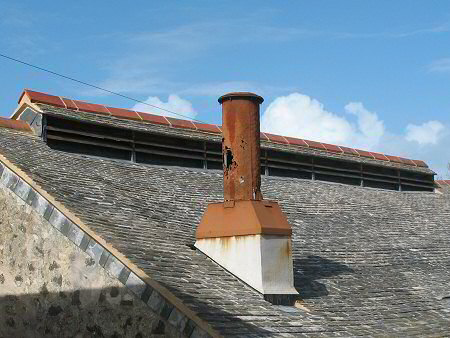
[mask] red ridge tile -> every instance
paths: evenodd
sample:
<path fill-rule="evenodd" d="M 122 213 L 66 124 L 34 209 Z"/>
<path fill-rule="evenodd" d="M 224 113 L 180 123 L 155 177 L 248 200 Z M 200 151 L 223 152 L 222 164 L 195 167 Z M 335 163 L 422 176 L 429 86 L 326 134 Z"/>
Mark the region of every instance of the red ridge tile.
<path fill-rule="evenodd" d="M 260 139 L 264 140 L 265 141 L 269 141 L 269 139 L 266 135 L 265 133 L 261 132 L 260 133 Z"/>
<path fill-rule="evenodd" d="M 358 152 L 355 149 L 347 147 L 341 146 L 339 146 L 345 154 L 355 155 L 359 156 Z"/>
<path fill-rule="evenodd" d="M 355 150 L 360 156 L 365 157 L 371 158 L 375 158 L 370 152 L 358 149 L 355 149 Z"/>
<path fill-rule="evenodd" d="M 67 99 L 67 98 L 60 97 L 61 99 L 65 104 L 67 109 L 72 109 L 77 110 L 78 108 L 71 99 Z"/>
<path fill-rule="evenodd" d="M 308 140 L 304 140 L 304 141 L 308 146 L 308 147 L 317 149 L 326 150 L 325 146 L 322 143 L 314 141 Z"/>
<path fill-rule="evenodd" d="M 64 102 L 57 96 L 51 95 L 44 93 L 37 92 L 26 89 L 24 92 L 29 98 L 31 102 L 42 103 L 51 105 L 59 107 L 65 108 Z"/>
<path fill-rule="evenodd" d="M 166 117 L 166 119 L 170 122 L 171 126 L 176 128 L 195 129 L 193 130 L 197 129 L 193 122 L 192 121 L 179 119 L 174 118 L 170 117 Z"/>
<path fill-rule="evenodd" d="M 0 117 L 0 128 L 5 128 L 18 130 L 22 131 L 31 132 L 32 130 L 29 124 L 24 121 L 18 120 L 14 120 L 7 118 Z"/>
<path fill-rule="evenodd" d="M 289 142 L 282 136 L 268 133 L 264 133 L 269 140 L 269 141 L 277 143 L 289 144 Z"/>
<path fill-rule="evenodd" d="M 398 156 L 386 155 L 385 155 L 389 160 L 389 161 L 397 163 L 403 163 L 399 157 Z"/>
<path fill-rule="evenodd" d="M 141 119 L 145 122 L 163 125 L 170 126 L 170 124 L 168 120 L 163 116 L 145 113 L 139 112 L 136 113 L 141 117 Z"/>
<path fill-rule="evenodd" d="M 343 151 L 340 147 L 335 145 L 331 144 L 322 143 L 322 144 L 325 148 L 328 151 L 338 153 L 342 153 Z"/>
<path fill-rule="evenodd" d="M 284 138 L 287 140 L 290 145 L 294 145 L 307 147 L 308 146 L 306 142 L 302 139 L 294 138 L 285 136 Z"/>
<path fill-rule="evenodd" d="M 106 107 L 108 111 L 109 111 L 111 115 L 118 118 L 127 119 L 139 121 L 142 121 L 142 119 L 137 112 L 130 110 L 118 108 L 110 107 Z"/>
<path fill-rule="evenodd" d="M 404 164 L 410 165 L 412 166 L 416 166 L 414 162 L 412 160 L 400 157 L 400 158 Z"/>
<path fill-rule="evenodd" d="M 76 100 L 72 100 L 78 108 L 78 109 L 82 111 L 96 113 L 106 115 L 110 115 L 109 111 L 107 110 L 105 106 L 97 104 L 94 104 Z"/>
<path fill-rule="evenodd" d="M 418 160 L 412 160 L 415 164 L 416 166 L 421 167 L 428 168 L 428 166 L 424 161 Z"/>
<path fill-rule="evenodd" d="M 381 153 L 371 152 L 371 153 L 375 158 L 376 159 L 378 160 L 389 161 L 389 160 L 385 155 Z"/>
<path fill-rule="evenodd" d="M 214 133 L 221 133 L 221 131 L 218 127 L 218 126 L 211 124 L 206 124 L 193 122 L 197 129 L 202 131 Z"/>

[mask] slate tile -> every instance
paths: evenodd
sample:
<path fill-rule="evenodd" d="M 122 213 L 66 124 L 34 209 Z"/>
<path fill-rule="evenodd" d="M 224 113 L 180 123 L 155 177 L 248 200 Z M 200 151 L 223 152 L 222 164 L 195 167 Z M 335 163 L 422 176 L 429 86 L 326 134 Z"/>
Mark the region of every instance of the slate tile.
<path fill-rule="evenodd" d="M 107 256 L 109 253 L 99 244 L 93 239 L 91 238 L 88 245 L 86 249 L 86 253 L 97 263 L 99 263 L 102 267 L 105 264 L 108 257 Z"/>
<path fill-rule="evenodd" d="M 42 216 L 47 220 L 48 220 L 51 214 L 52 209 L 48 207 L 51 206 L 46 199 L 36 192 L 36 196 L 31 202 L 31 206 L 35 211 L 38 214 Z M 46 218 L 45 216 L 45 212 L 46 214 L 47 209 L 50 209 Z"/>
<path fill-rule="evenodd" d="M 60 231 L 65 235 L 67 235 L 68 229 L 68 224 L 69 220 L 60 211 L 55 208 L 53 208 L 53 210 L 48 220 L 50 224 Z"/>
<path fill-rule="evenodd" d="M 144 292 L 146 288 L 147 284 L 136 275 L 135 273 L 131 272 L 128 277 L 127 282 L 126 280 L 126 285 L 134 294 L 140 298 Z"/>
<path fill-rule="evenodd" d="M 178 331 L 183 332 L 185 328 L 186 322 L 187 324 L 188 319 L 185 315 L 176 308 L 174 308 L 171 312 L 171 313 L 168 319 L 168 322 L 178 330 Z"/>
<path fill-rule="evenodd" d="M 116 278 L 119 278 L 120 275 L 122 270 L 124 267 L 123 263 L 120 262 L 117 258 L 112 255 L 109 255 L 104 267 L 110 274 Z"/>
<path fill-rule="evenodd" d="M 156 313 L 159 314 L 163 305 L 164 305 L 164 300 L 162 296 L 155 290 L 154 289 L 147 303 L 152 310 Z"/>
<path fill-rule="evenodd" d="M 27 183 L 20 179 L 19 179 L 14 189 L 14 193 L 18 196 L 23 200 L 26 201 L 31 188 Z"/>
<path fill-rule="evenodd" d="M 193 331 L 191 335 L 190 334 L 190 338 L 207 338 L 208 336 L 208 334 L 203 330 L 197 326 L 196 326 Z"/>
<path fill-rule="evenodd" d="M 34 208 L 33 205 L 38 197 L 36 191 L 34 189 L 30 189 L 29 193 L 27 197 L 26 202 L 28 204 Z"/>
<path fill-rule="evenodd" d="M 162 318 L 167 319 L 169 318 L 171 313 L 174 308 L 175 307 L 171 304 L 165 299 L 163 299 L 163 303 L 162 305 L 160 314 Z"/>
<path fill-rule="evenodd" d="M 85 233 L 83 233 L 83 237 L 81 241 L 79 246 L 82 251 L 86 251 L 88 247 L 89 243 L 91 239 L 91 237 Z"/>
<path fill-rule="evenodd" d="M 190 337 L 196 326 L 195 322 L 190 319 L 188 319 L 183 330 L 183 334 L 188 337 Z"/>
<path fill-rule="evenodd" d="M 144 291 L 141 296 L 141 300 L 146 303 L 148 303 L 150 297 L 154 290 L 153 289 L 150 285 L 147 284 Z"/>
<path fill-rule="evenodd" d="M 106 267 L 105 266 L 108 260 L 111 255 L 106 249 L 103 249 L 99 262 L 99 263 L 102 267 Z"/>
<path fill-rule="evenodd" d="M 43 207 L 45 206 L 45 211 L 44 209 L 43 217 L 48 221 L 49 221 L 53 213 L 54 208 L 53 205 L 52 205 L 45 200 Z"/>
<path fill-rule="evenodd" d="M 131 271 L 126 267 L 124 266 L 121 271 L 118 278 L 119 280 L 122 284 L 126 284 L 127 281 Z"/>
<path fill-rule="evenodd" d="M 80 246 L 84 237 L 85 234 L 84 233 L 79 227 L 72 222 L 69 221 L 69 227 L 67 236 L 72 242 L 78 246 Z"/>
<path fill-rule="evenodd" d="M 2 181 L 4 186 L 9 189 L 14 190 L 15 186 L 19 180 L 17 175 L 7 168 L 5 168 L 2 175 L 1 181 Z"/>

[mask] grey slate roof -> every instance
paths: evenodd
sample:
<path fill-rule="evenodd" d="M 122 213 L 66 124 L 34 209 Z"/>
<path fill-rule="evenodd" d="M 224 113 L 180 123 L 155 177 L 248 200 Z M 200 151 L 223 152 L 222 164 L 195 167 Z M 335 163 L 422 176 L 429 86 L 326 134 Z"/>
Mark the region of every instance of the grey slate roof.
<path fill-rule="evenodd" d="M 306 180 L 262 177 L 262 187 L 265 198 L 279 201 L 293 228 L 293 249 L 295 284 L 303 300 L 303 309 L 278 307 L 264 301 L 260 295 L 190 246 L 194 243 L 195 230 L 208 202 L 222 200 L 222 171 L 150 166 L 106 160 L 51 150 L 36 136 L 0 128 L 0 153 L 27 173 L 48 192 L 78 216 L 89 226 L 147 273 L 169 289 L 215 328 L 227 336 L 357 336 L 385 335 L 392 336 L 446 336 L 450 334 L 450 202 L 448 195 L 425 192 L 397 192 Z"/>

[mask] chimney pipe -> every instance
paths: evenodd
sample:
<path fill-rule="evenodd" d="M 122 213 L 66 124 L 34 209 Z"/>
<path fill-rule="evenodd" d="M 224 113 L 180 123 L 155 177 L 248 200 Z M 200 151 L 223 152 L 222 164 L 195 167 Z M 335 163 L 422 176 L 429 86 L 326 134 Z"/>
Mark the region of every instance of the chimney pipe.
<path fill-rule="evenodd" d="M 218 100 L 222 107 L 222 123 L 223 135 L 222 144 L 224 179 L 224 201 L 243 200 L 262 200 L 260 169 L 260 124 L 259 120 L 260 104 L 264 101 L 262 97 L 252 93 L 242 92 L 236 92 L 221 96 Z"/>
<path fill-rule="evenodd" d="M 218 98 L 222 105 L 223 133 L 222 143 L 224 178 L 224 202 L 209 204 L 197 229 L 195 247 L 217 263 L 263 295 L 265 299 L 275 304 L 292 305 L 299 294 L 294 287 L 291 242 L 291 227 L 277 202 L 264 200 L 261 193 L 260 160 L 260 136 L 259 107 L 264 98 L 252 93 L 231 93 Z"/>

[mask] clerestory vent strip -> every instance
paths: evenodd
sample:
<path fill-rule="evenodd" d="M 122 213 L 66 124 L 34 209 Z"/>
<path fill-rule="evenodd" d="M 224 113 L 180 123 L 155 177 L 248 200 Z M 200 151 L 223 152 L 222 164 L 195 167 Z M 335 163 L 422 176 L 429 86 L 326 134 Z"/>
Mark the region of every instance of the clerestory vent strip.
<path fill-rule="evenodd" d="M 93 124 L 46 115 L 45 138 L 49 146 L 58 150 L 152 165 L 177 166 L 204 169 L 222 169 L 222 155 L 221 144 L 217 142 L 163 135 L 149 132 L 140 132 L 119 128 Z M 405 191 L 434 191 L 434 174 L 410 171 L 393 167 L 389 168 L 365 163 L 334 159 L 306 154 L 293 153 L 261 147 L 261 171 L 262 175 L 325 181 L 365 187 Z"/>

